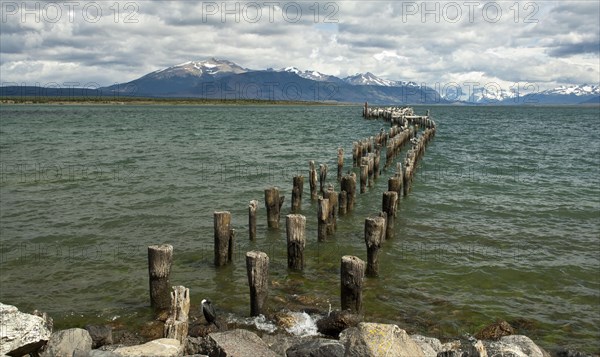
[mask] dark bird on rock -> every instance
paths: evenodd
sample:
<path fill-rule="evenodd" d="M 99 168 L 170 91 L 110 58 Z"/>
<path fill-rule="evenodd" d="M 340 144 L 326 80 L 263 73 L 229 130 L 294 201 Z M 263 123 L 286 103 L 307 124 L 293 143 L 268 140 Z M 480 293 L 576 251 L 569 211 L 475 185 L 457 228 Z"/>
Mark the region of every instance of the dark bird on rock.
<path fill-rule="evenodd" d="M 206 320 L 209 324 L 212 323 L 218 328 L 220 328 L 217 322 L 216 321 L 216 313 L 214 308 L 211 303 L 211 301 L 207 299 L 203 299 L 201 302 L 203 314 Z"/>

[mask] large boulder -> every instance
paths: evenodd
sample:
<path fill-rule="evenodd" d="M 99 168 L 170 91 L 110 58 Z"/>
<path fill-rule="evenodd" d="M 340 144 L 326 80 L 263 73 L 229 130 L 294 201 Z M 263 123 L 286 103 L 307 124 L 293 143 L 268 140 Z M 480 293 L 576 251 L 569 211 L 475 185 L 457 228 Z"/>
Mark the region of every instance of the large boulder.
<path fill-rule="evenodd" d="M 236 329 L 224 332 L 212 333 L 209 335 L 209 339 L 215 344 L 219 352 L 219 356 L 226 357 L 278 357 L 276 353 L 269 349 L 268 345 L 258 336 L 252 332 L 240 329 Z"/>
<path fill-rule="evenodd" d="M 344 347 L 339 341 L 322 338 L 317 338 L 304 341 L 289 348 L 286 352 L 286 357 L 344 357 L 345 351 Z"/>
<path fill-rule="evenodd" d="M 87 330 L 76 328 L 71 329 L 63 330 L 52 333 L 48 342 L 44 350 L 41 355 L 41 357 L 62 357 L 85 356 L 92 350 L 92 340 Z"/>
<path fill-rule="evenodd" d="M 340 335 L 340 341 L 346 348 L 345 357 L 376 357 L 380 356 L 393 357 L 424 357 L 423 351 L 410 337 L 407 333 L 396 325 L 388 324 L 366 323 L 359 323 L 357 327 L 353 327 L 343 331 Z"/>
<path fill-rule="evenodd" d="M 300 344 L 312 338 L 310 337 L 304 337 L 291 335 L 287 333 L 278 333 L 274 334 L 266 334 L 260 337 L 267 344 L 270 349 L 280 356 L 285 356 L 287 350 L 291 347 L 295 345 Z"/>
<path fill-rule="evenodd" d="M 95 349 L 105 345 L 109 345 L 113 343 L 112 331 L 112 327 L 107 325 L 100 326 L 94 325 L 86 325 L 85 328 L 88 332 L 93 342 L 92 348 Z"/>
<path fill-rule="evenodd" d="M 502 337 L 497 341 L 485 341 L 484 344 L 486 348 L 488 357 L 549 357 L 548 353 L 539 347 L 530 339 L 526 336 L 520 335 L 511 335 Z"/>
<path fill-rule="evenodd" d="M 20 312 L 15 306 L 0 303 L 0 355 L 7 355 L 18 356 L 32 353 L 40 349 L 48 340 L 52 332 L 52 319 L 43 314 L 43 316 L 38 316 Z"/>
<path fill-rule="evenodd" d="M 144 344 L 124 347 L 120 347 L 114 350 L 113 353 L 119 356 L 128 357 L 175 357 L 183 355 L 183 347 L 179 340 L 164 338 L 154 340 Z"/>
<path fill-rule="evenodd" d="M 420 335 L 410 335 L 411 339 L 421 348 L 425 356 L 426 357 L 437 357 L 438 353 L 443 351 L 442 348 L 442 344 L 439 339 Z"/>

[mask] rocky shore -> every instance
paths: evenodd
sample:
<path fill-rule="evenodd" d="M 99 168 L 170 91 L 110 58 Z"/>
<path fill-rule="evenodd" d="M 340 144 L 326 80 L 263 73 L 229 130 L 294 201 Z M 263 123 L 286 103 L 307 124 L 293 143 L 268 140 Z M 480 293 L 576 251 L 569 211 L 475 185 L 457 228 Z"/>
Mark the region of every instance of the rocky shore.
<path fill-rule="evenodd" d="M 129 340 L 122 333 L 117 340 L 113 338 L 113 329 L 109 326 L 90 326 L 54 331 L 52 319 L 46 314 L 35 311 L 31 314 L 20 312 L 15 306 L 0 304 L 0 356 L 32 356 L 51 357 L 70 356 L 114 357 L 137 356 L 149 357 L 186 356 L 198 356 L 222 357 L 227 356 L 250 357 L 269 356 L 305 357 L 344 357 L 396 356 L 403 357 L 551 357 L 576 357 L 591 356 L 573 350 L 545 351 L 526 336 L 517 334 L 507 322 L 499 321 L 481 330 L 474 336 L 466 336 L 462 339 L 443 342 L 435 338 L 418 335 L 410 335 L 396 325 L 362 322 L 358 316 L 345 312 L 335 311 L 324 315 L 316 320 L 317 335 L 301 336 L 287 332 L 296 322 L 297 314 L 281 312 L 274 315 L 273 319 L 280 327 L 277 333 L 261 333 L 224 320 L 219 323 L 220 329 L 199 319 L 190 326 L 189 334 L 182 340 L 160 337 L 162 322 L 158 320 L 151 323 L 157 332 L 155 338 L 149 341 Z"/>

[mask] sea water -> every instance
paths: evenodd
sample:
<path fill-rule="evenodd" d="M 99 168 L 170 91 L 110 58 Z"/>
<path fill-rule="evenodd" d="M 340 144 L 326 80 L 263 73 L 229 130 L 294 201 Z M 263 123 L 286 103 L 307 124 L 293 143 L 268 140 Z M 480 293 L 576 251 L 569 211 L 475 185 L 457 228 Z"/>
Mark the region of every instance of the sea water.
<path fill-rule="evenodd" d="M 352 169 L 352 142 L 378 133 L 388 122 L 362 119 L 360 106 L 109 106 L 1 105 L 0 112 L 0 301 L 27 311 L 37 309 L 50 313 L 58 328 L 122 320 L 132 323 L 148 320 L 147 245 L 169 243 L 175 248 L 171 284 L 190 287 L 193 310 L 198 308 L 200 300 L 209 296 L 219 311 L 243 317 L 250 315 L 244 252 L 259 249 L 269 253 L 271 286 L 269 305 L 274 309 L 311 305 L 326 313 L 330 304 L 339 309 L 339 268 L 341 255 L 351 254 L 367 259 L 363 233 L 365 217 L 378 213 L 392 168 L 383 169 L 382 175 L 365 194 L 358 194 L 355 210 L 339 219 L 337 232 L 325 242 L 317 242 L 316 202 L 311 202 L 306 179 L 301 213 L 307 217 L 306 263 L 303 273 L 287 271 L 285 229 L 267 229 L 263 189 L 277 185 L 285 196 L 282 215 L 289 213 L 293 175 L 308 175 L 308 160 L 329 165 L 328 180 L 340 190 L 335 178 L 337 147 L 345 148 L 344 173 Z M 418 168 L 411 194 L 401 199 L 393 239 L 386 241 L 380 252 L 380 277 L 365 280 L 364 311 L 366 320 L 394 323 L 409 331 L 447 339 L 472 333 L 497 319 L 507 320 L 544 347 L 569 346 L 592 352 L 600 352 L 600 132 L 599 109 L 586 107 L 415 107 L 419 115 L 430 109 L 438 129 Z M 237 233 L 233 264 L 217 270 L 213 265 L 213 211 L 229 210 Z M 247 219 L 248 201 L 259 200 L 257 241 L 248 241 Z"/>

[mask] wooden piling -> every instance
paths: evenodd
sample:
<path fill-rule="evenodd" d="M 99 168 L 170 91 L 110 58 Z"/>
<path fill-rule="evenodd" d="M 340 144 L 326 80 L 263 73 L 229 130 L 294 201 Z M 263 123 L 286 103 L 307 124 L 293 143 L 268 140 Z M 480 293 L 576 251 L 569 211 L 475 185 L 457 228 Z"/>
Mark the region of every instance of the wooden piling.
<path fill-rule="evenodd" d="M 256 217 L 257 213 L 258 205 L 259 204 L 257 200 L 252 200 L 249 204 L 248 209 L 249 213 L 248 218 L 249 216 L 249 239 L 251 240 L 255 240 L 256 238 L 256 230 L 257 226 Z"/>
<path fill-rule="evenodd" d="M 379 177 L 380 171 L 380 156 L 381 158 L 380 151 L 380 147 L 378 146 L 375 151 L 375 154 L 373 158 L 374 167 L 373 168 L 373 178 L 376 179 Z"/>
<path fill-rule="evenodd" d="M 318 241 L 322 241 L 326 239 L 327 235 L 327 221 L 329 217 L 329 200 L 324 198 L 320 196 L 318 199 L 318 209 L 317 213 L 318 227 Z"/>
<path fill-rule="evenodd" d="M 348 195 L 346 191 L 341 191 L 339 194 L 338 199 L 339 209 L 338 211 L 340 215 L 343 215 L 347 213 L 348 209 L 347 210 Z"/>
<path fill-rule="evenodd" d="M 265 189 L 265 204 L 267 211 L 267 220 L 269 228 L 279 228 L 280 216 L 280 211 L 284 201 L 285 196 L 279 196 L 279 189 L 275 187 L 270 187 L 272 188 Z"/>
<path fill-rule="evenodd" d="M 382 241 L 382 237 L 385 232 L 385 218 L 378 216 L 376 217 L 370 217 L 365 219 L 364 235 L 367 248 L 367 275 L 372 276 L 378 276 L 379 268 L 378 254 Z"/>
<path fill-rule="evenodd" d="M 399 196 L 400 195 L 402 194 L 402 178 L 398 176 L 393 176 L 388 179 L 388 191 L 392 191 L 397 192 Z"/>
<path fill-rule="evenodd" d="M 367 185 L 368 175 L 369 166 L 365 164 L 363 164 L 359 167 L 361 168 L 360 175 L 360 193 L 365 193 Z"/>
<path fill-rule="evenodd" d="M 250 298 L 251 316 L 257 316 L 264 313 L 265 303 L 268 296 L 269 263 L 269 258 L 266 253 L 258 251 L 250 251 L 246 253 L 246 263 L 248 280 L 250 291 Z"/>
<path fill-rule="evenodd" d="M 386 230 L 385 235 L 386 239 L 393 239 L 395 230 L 394 229 L 395 218 L 397 214 L 398 194 L 396 191 L 388 191 L 383 193 L 382 200 L 382 211 L 386 213 Z"/>
<path fill-rule="evenodd" d="M 306 217 L 299 214 L 290 214 L 286 216 L 287 249 L 288 264 L 288 268 L 296 270 L 303 270 L 304 264 L 305 233 Z"/>
<path fill-rule="evenodd" d="M 364 261 L 354 256 L 343 256 L 341 259 L 341 294 L 341 310 L 349 310 L 354 313 L 360 314 L 362 311 L 362 291 L 364 279 L 365 265 Z"/>
<path fill-rule="evenodd" d="M 314 161 L 309 161 L 309 181 L 311 196 L 311 200 L 316 200 L 317 198 L 317 173 Z"/>
<path fill-rule="evenodd" d="M 214 264 L 218 267 L 223 266 L 232 260 L 233 248 L 233 243 L 235 232 L 231 227 L 231 214 L 227 211 L 218 212 L 214 212 Z"/>
<path fill-rule="evenodd" d="M 334 190 L 333 186 L 330 185 L 324 194 L 324 198 L 328 199 L 329 202 L 327 224 L 327 235 L 332 235 L 335 231 L 337 227 L 338 203 L 338 193 Z"/>
<path fill-rule="evenodd" d="M 293 177 L 293 186 L 291 204 L 291 208 L 292 212 L 296 213 L 301 210 L 301 206 L 303 190 L 304 180 L 304 176 L 299 175 Z"/>
<path fill-rule="evenodd" d="M 341 190 L 347 192 L 347 206 L 346 204 L 347 211 L 353 211 L 354 205 L 356 198 L 356 173 L 352 173 L 347 175 L 343 176 L 340 186 L 341 186 Z"/>
<path fill-rule="evenodd" d="M 163 331 L 163 337 L 168 338 L 177 339 L 183 344 L 188 334 L 189 325 L 188 320 L 190 305 L 190 299 L 189 290 L 183 286 L 173 286 L 172 291 L 170 296 L 171 300 L 170 313 L 165 323 Z"/>
<path fill-rule="evenodd" d="M 321 195 L 324 195 L 325 191 L 325 186 L 328 168 L 329 167 L 325 164 L 320 164 L 319 167 L 319 179 L 320 191 L 319 191 Z"/>
<path fill-rule="evenodd" d="M 344 151 L 342 147 L 338 148 L 337 165 L 337 180 L 340 181 L 342 177 L 343 172 L 344 158 Z"/>
<path fill-rule="evenodd" d="M 148 247 L 148 260 L 149 280 L 150 300 L 152 308 L 156 311 L 163 311 L 169 309 L 171 304 L 170 297 L 170 274 L 173 256 L 173 246 L 169 244 L 165 244 L 161 245 L 152 245 Z"/>

